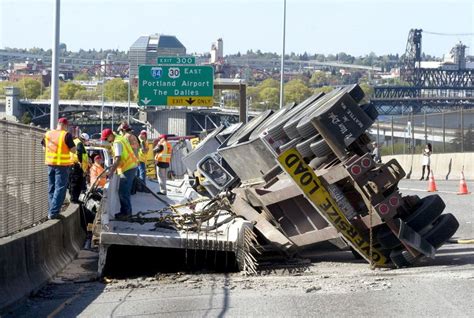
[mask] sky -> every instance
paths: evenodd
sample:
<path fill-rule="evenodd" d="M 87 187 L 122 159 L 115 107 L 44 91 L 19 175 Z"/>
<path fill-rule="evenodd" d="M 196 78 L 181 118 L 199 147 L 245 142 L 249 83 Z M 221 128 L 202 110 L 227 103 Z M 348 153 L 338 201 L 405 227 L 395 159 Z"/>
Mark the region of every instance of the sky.
<path fill-rule="evenodd" d="M 243 53 L 250 49 L 278 53 L 282 52 L 283 0 L 103 0 L 61 0 L 61 22 L 60 41 L 66 43 L 68 50 L 91 49 L 111 49 L 128 50 L 130 46 L 139 36 L 157 33 L 175 35 L 184 45 L 189 53 L 209 52 L 212 43 L 221 37 L 224 43 L 224 54 Z M 287 0 L 286 25 L 286 52 L 334 54 L 343 52 L 356 56 L 366 55 L 373 51 L 376 55 L 404 53 L 409 30 L 413 28 L 420 28 L 426 31 L 453 34 L 474 33 L 474 0 L 460 0 L 344 0 Z M 55 0 L 0 0 L 0 47 L 30 48 L 34 47 L 51 48 L 53 40 L 53 10 Z M 468 53 L 474 55 L 474 36 L 445 36 L 423 33 L 423 53 L 440 57 L 459 41 L 469 46 Z"/>

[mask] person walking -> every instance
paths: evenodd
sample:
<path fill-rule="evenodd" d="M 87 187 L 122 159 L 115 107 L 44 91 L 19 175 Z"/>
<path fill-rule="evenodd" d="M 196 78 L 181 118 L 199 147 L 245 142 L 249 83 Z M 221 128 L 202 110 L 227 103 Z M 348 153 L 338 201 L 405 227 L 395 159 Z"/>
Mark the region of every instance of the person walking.
<path fill-rule="evenodd" d="M 155 155 L 155 160 L 157 168 L 157 177 L 160 187 L 161 191 L 157 193 L 167 195 L 167 190 L 166 186 L 167 180 L 167 171 L 170 165 L 172 152 L 172 148 L 170 144 L 167 139 L 167 135 L 161 133 L 159 141 L 157 145 L 154 149 Z"/>
<path fill-rule="evenodd" d="M 79 204 L 79 197 L 81 192 L 86 189 L 86 176 L 89 166 L 89 158 L 85 147 L 85 143 L 89 141 L 89 135 L 86 133 L 81 133 L 79 137 L 73 140 L 76 147 L 76 153 L 71 154 L 74 163 L 71 169 L 71 172 L 69 178 L 69 191 L 72 203 Z"/>
<path fill-rule="evenodd" d="M 65 198 L 68 185 L 69 172 L 73 162 L 70 154 L 76 152 L 76 147 L 71 134 L 67 132 L 68 122 L 66 118 L 59 118 L 57 128 L 46 133 L 42 142 L 45 152 L 45 163 L 48 167 L 48 219 L 56 219 L 60 218 L 60 210 Z"/>
<path fill-rule="evenodd" d="M 143 182 L 146 186 L 146 165 L 148 149 L 147 140 L 147 134 L 146 130 L 142 130 L 138 138 L 139 139 L 139 143 L 138 158 L 139 162 L 138 171 L 138 176 Z"/>
<path fill-rule="evenodd" d="M 429 143 L 427 143 L 422 153 L 422 175 L 420 179 L 420 180 L 424 180 L 425 168 L 427 168 L 427 175 L 426 180 L 429 180 L 430 172 L 430 157 L 432 153 L 432 145 Z"/>
<path fill-rule="evenodd" d="M 95 184 L 97 181 L 97 187 L 101 189 L 105 188 L 106 182 L 106 175 L 102 173 L 104 172 L 103 161 L 102 157 L 100 155 L 96 155 L 94 158 L 94 162 L 90 169 L 90 182 L 91 186 Z"/>
<path fill-rule="evenodd" d="M 113 145 L 112 149 L 114 158 L 113 164 L 110 168 L 108 175 L 111 178 L 116 171 L 120 178 L 119 187 L 120 212 L 114 215 L 116 219 L 125 219 L 132 215 L 131 194 L 134 179 L 137 171 L 138 161 L 127 139 L 122 136 L 114 134 L 110 128 L 102 130 L 101 137 L 102 142 L 106 140 Z"/>

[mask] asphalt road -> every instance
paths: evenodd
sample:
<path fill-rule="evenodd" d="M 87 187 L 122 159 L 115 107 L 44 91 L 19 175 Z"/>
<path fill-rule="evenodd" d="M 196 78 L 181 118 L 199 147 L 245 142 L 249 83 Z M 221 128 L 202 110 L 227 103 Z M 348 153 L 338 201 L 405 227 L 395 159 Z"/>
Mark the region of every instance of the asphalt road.
<path fill-rule="evenodd" d="M 439 194 L 447 206 L 446 207 L 443 213 L 452 213 L 457 219 L 460 224 L 460 226 L 453 238 L 466 239 L 474 239 L 474 194 L 472 193 L 474 190 L 474 181 L 468 181 L 467 184 L 468 189 L 471 193 L 467 195 L 458 195 L 459 185 L 459 181 L 454 181 L 436 180 L 437 192 L 434 193 L 427 192 L 428 186 L 428 181 L 408 180 L 404 179 L 399 183 L 400 193 L 405 194 L 417 195 L 422 198 L 428 195 Z"/>
<path fill-rule="evenodd" d="M 122 279 L 93 280 L 98 256 L 92 251 L 82 251 L 79 258 L 75 261 L 51 283 L 34 296 L 19 305 L 5 317 L 220 317 L 309 317 L 313 316 L 336 317 L 346 316 L 395 317 L 471 317 L 474 310 L 472 295 L 474 288 L 474 244 L 446 244 L 438 251 L 434 260 L 424 260 L 415 267 L 400 269 L 381 269 L 371 270 L 364 261 L 355 260 L 350 252 L 331 249 L 316 250 L 306 256 L 310 259 L 293 266 L 285 264 L 263 269 L 257 276 L 245 276 L 239 273 L 215 274 L 193 273 L 161 274 Z M 461 224 L 456 238 L 473 239 L 473 195 L 456 196 L 458 182 L 442 181 L 438 183 L 439 193 L 447 205 L 446 210 L 454 214 Z M 401 192 L 405 194 L 430 195 L 426 192 L 427 182 L 406 180 L 400 183 Z M 474 191 L 474 185 L 471 181 L 467 186 Z"/>

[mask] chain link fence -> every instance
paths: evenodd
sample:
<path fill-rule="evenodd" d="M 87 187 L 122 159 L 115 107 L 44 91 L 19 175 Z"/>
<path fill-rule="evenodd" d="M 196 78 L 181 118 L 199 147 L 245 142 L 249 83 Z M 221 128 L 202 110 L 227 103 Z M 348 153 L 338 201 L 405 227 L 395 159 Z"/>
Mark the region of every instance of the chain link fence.
<path fill-rule="evenodd" d="M 370 131 L 373 137 L 381 147 L 382 155 L 388 155 L 420 153 L 427 143 L 431 143 L 434 153 L 474 152 L 474 109 L 468 110 L 461 110 L 427 114 L 407 114 L 399 116 L 380 116 L 371 128 Z"/>
<path fill-rule="evenodd" d="M 47 218 L 48 202 L 48 183 L 47 170 L 44 164 L 44 153 L 40 144 L 46 130 L 3 120 L 0 120 L 0 237 L 8 236 L 20 230 L 30 227 Z"/>

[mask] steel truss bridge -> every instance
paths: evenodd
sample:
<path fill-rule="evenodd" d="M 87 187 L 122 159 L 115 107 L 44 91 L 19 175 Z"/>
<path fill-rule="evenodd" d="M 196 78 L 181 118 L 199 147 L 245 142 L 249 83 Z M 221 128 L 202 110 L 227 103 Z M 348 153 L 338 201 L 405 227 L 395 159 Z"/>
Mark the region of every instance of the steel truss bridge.
<path fill-rule="evenodd" d="M 392 115 L 410 112 L 412 113 L 429 112 L 439 112 L 464 108 L 474 108 L 474 70 L 470 69 L 465 69 L 465 65 L 461 62 L 457 65 L 453 65 L 453 69 L 429 69 L 421 68 L 421 46 L 422 30 L 418 29 L 412 29 L 409 34 L 406 51 L 404 58 L 404 63 L 401 69 L 401 78 L 409 84 L 408 86 L 374 86 L 374 94 L 371 100 L 376 107 L 380 114 Z"/>

